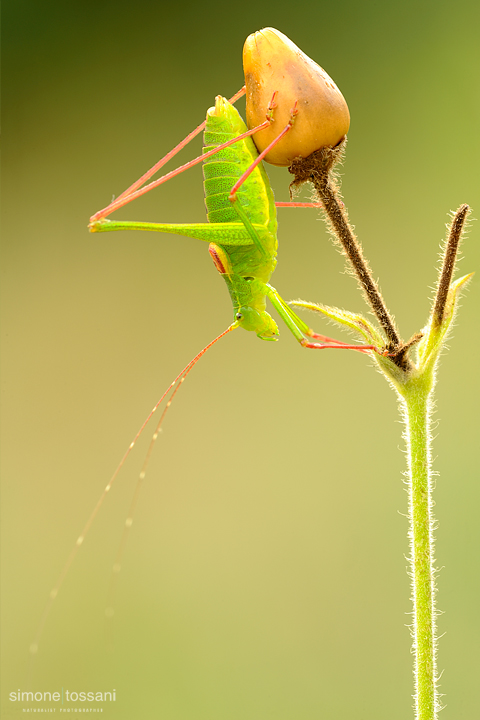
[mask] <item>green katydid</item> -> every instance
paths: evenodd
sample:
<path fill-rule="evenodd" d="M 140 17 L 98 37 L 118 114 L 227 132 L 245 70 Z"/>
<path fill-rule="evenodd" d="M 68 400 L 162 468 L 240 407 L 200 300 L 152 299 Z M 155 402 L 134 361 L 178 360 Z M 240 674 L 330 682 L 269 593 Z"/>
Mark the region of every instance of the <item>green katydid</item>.
<path fill-rule="evenodd" d="M 91 217 L 90 228 L 92 232 L 127 230 L 157 231 L 187 236 L 209 242 L 209 251 L 217 269 L 222 275 L 228 287 L 234 307 L 234 321 L 232 328 L 240 327 L 255 332 L 262 340 L 276 340 L 279 333 L 277 324 L 265 309 L 267 296 L 287 327 L 303 347 L 315 349 L 339 348 L 361 350 L 378 350 L 373 346 L 345 344 L 313 332 L 291 309 L 269 282 L 276 265 L 277 245 L 276 203 L 261 160 L 289 130 L 294 121 L 297 111 L 293 108 L 290 122 L 267 148 L 260 155 L 249 136 L 269 127 L 275 108 L 275 99 L 271 102 L 267 119 L 262 125 L 248 131 L 237 110 L 225 98 L 218 96 L 214 107 L 209 109 L 206 121 L 139 180 L 107 207 Z M 203 162 L 205 195 L 209 222 L 198 224 L 171 224 L 124 221 L 112 222 L 106 218 L 110 213 L 198 162 Z M 140 189 L 139 185 L 144 183 L 176 152 L 187 144 L 205 124 L 205 150 L 204 155 Z M 312 203 L 277 203 L 281 206 L 316 206 Z M 320 339 L 321 343 L 310 342 L 309 338 Z M 237 99 L 244 91 L 240 91 L 232 100 Z"/>
<path fill-rule="evenodd" d="M 162 422 L 175 394 L 192 368 L 211 346 L 237 326 L 255 332 L 262 340 L 277 340 L 278 327 L 265 308 L 267 296 L 287 327 L 303 347 L 314 349 L 354 349 L 362 352 L 379 351 L 374 345 L 350 345 L 313 332 L 291 309 L 269 282 L 276 265 L 277 243 L 276 207 L 319 207 L 314 203 L 275 203 L 269 180 L 261 162 L 265 156 L 291 128 L 297 111 L 293 107 L 289 122 L 269 146 L 259 154 L 250 136 L 270 126 L 276 105 L 274 95 L 265 122 L 249 131 L 232 103 L 246 92 L 244 87 L 230 101 L 218 96 L 214 107 L 207 112 L 207 119 L 169 153 L 107 207 L 92 216 L 89 227 L 92 232 L 134 229 L 180 234 L 210 242 L 209 250 L 217 270 L 222 274 L 230 293 L 234 310 L 234 322 L 192 359 L 170 385 L 151 411 L 125 453 L 85 525 L 52 591 L 31 647 L 31 653 L 35 654 L 53 602 L 73 561 L 105 498 L 124 463 L 153 414 L 173 387 L 173 392 L 159 421 L 141 472 L 124 531 L 128 533 L 140 485 Z M 190 167 L 203 161 L 208 224 L 164 224 L 140 222 L 112 222 L 106 218 L 110 213 Z M 170 159 L 205 128 L 205 146 L 203 155 L 147 185 L 144 184 Z M 123 539 L 114 568 L 119 568 L 119 560 L 124 543 Z"/>

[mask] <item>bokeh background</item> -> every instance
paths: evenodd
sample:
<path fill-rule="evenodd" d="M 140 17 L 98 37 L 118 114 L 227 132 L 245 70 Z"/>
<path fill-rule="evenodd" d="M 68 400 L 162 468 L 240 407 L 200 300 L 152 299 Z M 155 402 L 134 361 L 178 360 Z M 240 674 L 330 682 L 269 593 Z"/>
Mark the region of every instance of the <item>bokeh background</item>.
<path fill-rule="evenodd" d="M 447 212 L 467 201 L 479 212 L 479 4 L 471 0 L 346 1 L 341 4 L 303 0 L 265 5 L 247 0 L 230 8 L 215 2 L 192 3 L 23 0 L 4 3 L 4 199 L 3 550 L 3 717 L 20 713 L 7 699 L 8 692 L 25 688 L 28 651 L 49 592 L 94 503 L 149 409 L 181 368 L 231 321 L 230 297 L 202 242 L 172 236 L 135 233 L 89 235 L 88 216 L 109 202 L 203 119 L 216 94 L 231 96 L 242 84 L 241 50 L 246 35 L 268 24 L 281 30 L 331 74 L 349 102 L 352 119 L 343 183 L 344 196 L 364 247 L 405 338 L 425 324 Z M 170 410 L 143 489 L 119 581 L 112 641 L 105 640 L 104 610 L 111 567 L 150 431 L 124 468 L 64 584 L 47 623 L 34 670 L 33 690 L 116 690 L 117 702 L 103 709 L 107 717 L 182 720 L 352 718 L 401 720 L 413 716 L 409 618 L 410 611 L 401 429 L 394 394 L 362 354 L 303 351 L 283 327 L 279 343 L 265 343 L 240 330 L 224 339 L 196 367 Z M 438 378 L 435 453 L 439 588 L 440 663 L 446 720 L 478 717 L 479 630 L 478 335 L 479 281 L 476 275 L 467 293 Z M 282 210 L 279 261 L 273 282 L 285 299 L 300 297 L 365 312 L 362 300 L 315 211 Z M 182 222 L 204 221 L 201 170 L 197 167 L 118 214 L 128 219 Z M 472 220 L 460 272 L 480 269 L 479 224 Z M 288 173 L 271 171 L 277 199 L 288 199 Z M 199 152 L 200 141 L 179 156 L 179 163 Z M 321 333 L 333 330 L 311 318 Z"/>

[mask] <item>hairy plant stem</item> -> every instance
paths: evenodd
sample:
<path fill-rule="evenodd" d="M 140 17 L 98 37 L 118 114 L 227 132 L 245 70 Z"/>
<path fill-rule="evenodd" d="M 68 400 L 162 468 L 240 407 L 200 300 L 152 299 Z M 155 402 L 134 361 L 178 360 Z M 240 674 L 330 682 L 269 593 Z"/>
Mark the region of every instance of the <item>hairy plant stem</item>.
<path fill-rule="evenodd" d="M 427 372 L 410 378 L 400 390 L 406 427 L 405 434 L 408 457 L 408 506 L 410 550 L 409 558 L 412 587 L 413 615 L 412 631 L 414 656 L 415 710 L 415 720 L 435 720 L 439 708 L 436 681 L 436 656 L 435 591 L 433 559 L 434 547 L 432 501 L 432 492 L 430 410 L 434 380 L 432 374 Z"/>
<path fill-rule="evenodd" d="M 467 204 L 462 205 L 453 216 L 447 240 L 434 303 L 429 323 L 423 332 L 417 333 L 406 343 L 402 341 L 384 301 L 348 219 L 348 215 L 339 197 L 339 189 L 332 169 L 342 156 L 344 142 L 333 148 L 327 147 L 312 153 L 308 158 L 296 158 L 288 168 L 295 178 L 291 185 L 291 191 L 306 182 L 311 182 L 322 205 L 331 231 L 347 257 L 364 295 L 381 326 L 387 342 L 386 352 L 376 353 L 374 357 L 381 370 L 399 394 L 403 411 L 408 460 L 408 507 L 413 618 L 411 630 L 413 640 L 415 700 L 415 720 L 436 720 L 440 709 L 437 687 L 436 653 L 437 649 L 436 627 L 433 519 L 430 417 L 436 365 L 444 340 L 454 313 L 457 292 L 471 276 L 466 276 L 451 284 L 459 245 L 469 208 Z M 364 318 L 333 308 L 297 301 L 293 304 L 315 309 L 340 323 L 356 329 L 365 337 L 372 339 L 379 336 Z M 416 344 L 417 360 L 415 364 L 407 357 L 409 350 Z"/>
<path fill-rule="evenodd" d="M 288 170 L 296 177 L 291 186 L 296 187 L 307 181 L 312 183 L 319 198 L 322 203 L 332 231 L 342 247 L 344 253 L 350 261 L 351 267 L 358 280 L 366 299 L 384 331 L 390 350 L 396 350 L 401 346 L 402 342 L 393 320 L 385 304 L 379 288 L 365 259 L 360 245 L 349 222 L 346 211 L 338 196 L 338 187 L 331 173 L 334 164 L 341 159 L 343 151 L 343 145 L 335 148 L 324 148 L 313 153 L 307 159 L 299 158 L 293 161 Z"/>
<path fill-rule="evenodd" d="M 333 189 L 327 177 L 324 182 L 314 182 L 314 186 L 322 201 L 326 212 L 337 237 L 340 241 L 345 252 L 358 278 L 369 303 L 393 348 L 397 347 L 400 343 L 400 338 L 384 302 L 377 284 L 373 278 L 371 271 L 363 255 L 362 249 L 355 236 L 346 216 L 345 210 L 341 206 L 334 188 Z"/>
<path fill-rule="evenodd" d="M 436 296 L 433 311 L 433 322 L 439 327 L 443 320 L 448 293 L 456 262 L 459 244 L 470 207 L 464 203 L 456 212 L 453 217 L 446 244 L 441 271 L 438 283 Z"/>

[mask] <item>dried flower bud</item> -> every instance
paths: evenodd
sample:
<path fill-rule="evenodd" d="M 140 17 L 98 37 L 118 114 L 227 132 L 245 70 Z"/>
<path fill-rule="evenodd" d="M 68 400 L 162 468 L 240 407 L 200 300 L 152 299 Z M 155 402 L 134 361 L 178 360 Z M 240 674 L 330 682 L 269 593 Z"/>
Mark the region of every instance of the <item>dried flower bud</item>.
<path fill-rule="evenodd" d="M 325 71 L 305 54 L 282 33 L 272 28 L 266 28 L 249 36 L 244 44 L 243 59 L 246 88 L 246 115 L 249 129 L 264 122 L 272 97 L 275 92 L 277 106 L 273 113 L 274 122 L 266 129 L 253 136 L 254 142 L 260 152 L 267 147 L 289 122 L 292 109 L 297 101 L 298 113 L 292 128 L 267 155 L 265 159 L 273 165 L 288 166 L 295 157 L 307 157 L 315 151 L 327 146 L 335 146 L 342 140 L 349 128 L 350 118 L 347 104 L 339 89 Z"/>

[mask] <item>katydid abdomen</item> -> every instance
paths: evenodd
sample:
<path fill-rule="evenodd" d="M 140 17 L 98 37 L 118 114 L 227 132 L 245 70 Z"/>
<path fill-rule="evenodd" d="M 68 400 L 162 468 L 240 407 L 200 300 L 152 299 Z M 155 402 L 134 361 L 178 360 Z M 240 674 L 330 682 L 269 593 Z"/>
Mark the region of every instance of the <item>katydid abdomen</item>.
<path fill-rule="evenodd" d="M 224 244 L 220 241 L 210 243 L 209 250 L 216 268 L 222 275 L 228 287 L 232 301 L 235 319 L 244 329 L 256 331 L 259 338 L 271 340 L 279 333 L 276 323 L 266 311 L 266 299 L 264 284 L 268 283 L 276 265 L 277 238 L 276 233 L 277 227 L 276 210 L 269 180 L 261 163 L 256 167 L 242 185 L 236 196 L 237 204 L 233 206 L 229 196 L 232 188 L 259 155 L 251 138 L 247 137 L 230 147 L 225 148 L 208 157 L 203 163 L 205 201 L 208 221 L 214 224 L 239 223 L 238 204 L 248 217 L 262 242 L 263 252 L 255 245 Z M 223 98 L 218 96 L 214 107 L 208 110 L 204 135 L 204 153 L 208 152 L 245 132 L 247 128 L 236 109 Z"/>

